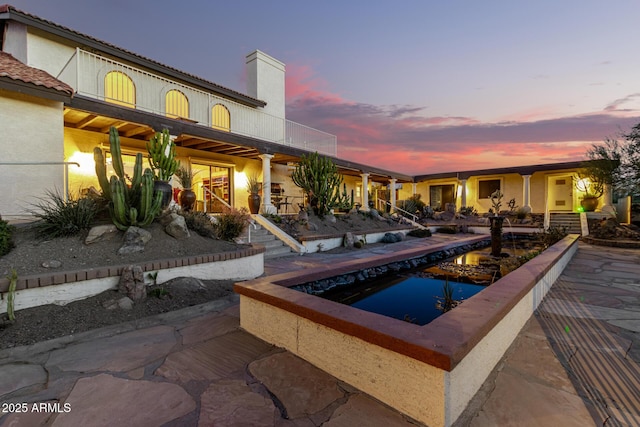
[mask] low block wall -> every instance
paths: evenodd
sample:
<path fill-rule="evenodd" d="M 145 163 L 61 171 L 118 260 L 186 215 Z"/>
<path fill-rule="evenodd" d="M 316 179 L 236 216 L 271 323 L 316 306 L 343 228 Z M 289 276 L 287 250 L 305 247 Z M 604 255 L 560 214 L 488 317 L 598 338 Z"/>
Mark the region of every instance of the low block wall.
<path fill-rule="evenodd" d="M 343 246 L 344 235 L 332 235 L 330 236 L 316 236 L 308 239 L 302 238 L 300 243 L 304 246 L 307 253 L 322 252 Z M 366 239 L 367 243 L 379 243 L 386 233 L 401 233 L 406 236 L 413 228 L 409 229 L 401 229 L 389 231 L 373 233 L 353 233 L 355 240 Z"/>
<path fill-rule="evenodd" d="M 282 275 L 236 284 L 235 289 L 240 295 L 241 327 L 268 342 L 287 349 L 327 372 L 380 400 L 409 416 L 430 426 L 449 426 L 456 420 L 508 348 L 577 249 L 577 234 L 566 238 L 520 268 L 427 325 L 420 326 L 357 309 L 290 289 L 294 285 L 392 262 L 401 257 L 405 259 L 424 255 L 426 250 L 406 250 L 391 257 L 383 256 L 337 265 L 330 271 L 323 269 Z M 429 253 L 455 246 L 450 244 L 431 247 Z M 456 242 L 460 245 L 483 238 L 477 236 Z"/>
<path fill-rule="evenodd" d="M 17 282 L 15 297 L 15 310 L 50 304 L 64 305 L 70 302 L 90 297 L 117 286 L 123 269 L 129 264 L 109 266 L 94 269 L 71 271 L 20 277 Z M 145 273 L 158 271 L 157 282 L 161 283 L 177 277 L 193 277 L 204 280 L 249 280 L 258 277 L 264 273 L 264 254 L 265 250 L 263 246 L 255 246 L 236 251 L 139 263 Z M 0 292 L 3 297 L 0 301 L 0 313 L 6 313 L 6 295 L 9 285 L 9 280 L 3 277 L 0 281 Z"/>

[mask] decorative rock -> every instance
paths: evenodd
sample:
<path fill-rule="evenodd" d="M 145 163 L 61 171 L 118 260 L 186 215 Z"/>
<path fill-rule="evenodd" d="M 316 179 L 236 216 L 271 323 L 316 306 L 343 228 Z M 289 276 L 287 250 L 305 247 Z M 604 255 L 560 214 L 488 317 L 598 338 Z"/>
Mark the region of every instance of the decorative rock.
<path fill-rule="evenodd" d="M 385 234 L 381 240 L 380 241 L 380 242 L 385 243 L 395 243 L 400 241 L 402 239 L 399 239 L 397 235 L 399 233 L 385 233 Z"/>
<path fill-rule="evenodd" d="M 325 216 L 325 220 L 330 223 L 336 223 L 336 217 L 332 214 L 334 213 L 330 213 Z"/>
<path fill-rule="evenodd" d="M 125 310 L 131 310 L 133 307 L 133 301 L 128 297 L 124 297 L 119 299 L 111 299 L 106 301 L 101 304 L 107 310 L 114 310 L 119 308 Z"/>
<path fill-rule="evenodd" d="M 167 213 L 166 213 L 162 215 L 158 218 L 158 222 L 164 227 L 165 227 L 173 221 L 174 221 L 176 217 L 181 216 L 176 213 L 168 210 Z"/>
<path fill-rule="evenodd" d="M 132 226 L 127 229 L 125 233 L 123 246 L 118 250 L 118 255 L 125 255 L 144 251 L 145 244 L 151 239 L 151 233 L 141 228 Z"/>
<path fill-rule="evenodd" d="M 119 282 L 118 289 L 120 292 L 126 294 L 132 301 L 140 301 L 146 299 L 146 285 L 144 281 L 144 273 L 141 267 L 136 265 L 131 265 L 124 268 Z"/>
<path fill-rule="evenodd" d="M 190 237 L 190 233 L 187 227 L 185 219 L 183 216 L 172 214 L 172 216 L 175 215 L 174 219 L 165 227 L 165 232 L 173 237 L 177 239 L 187 238 Z"/>
<path fill-rule="evenodd" d="M 298 220 L 301 221 L 308 221 L 309 217 L 309 216 L 306 210 L 303 209 L 302 208 L 298 214 Z"/>
<path fill-rule="evenodd" d="M 102 225 L 96 226 L 91 228 L 86 238 L 85 239 L 84 243 L 88 245 L 94 243 L 104 241 L 113 238 L 116 234 L 117 236 L 118 230 L 114 224 L 110 224 L 108 225 Z"/>
<path fill-rule="evenodd" d="M 312 231 L 316 231 L 318 230 L 318 226 L 315 224 L 311 222 L 307 222 L 306 226 L 307 230 Z"/>
<path fill-rule="evenodd" d="M 60 261 L 56 260 L 47 260 L 42 263 L 41 266 L 45 268 L 58 268 L 62 266 L 62 264 Z"/>
<path fill-rule="evenodd" d="M 349 248 L 350 248 L 354 246 L 355 240 L 353 233 L 349 232 L 348 232 L 344 235 L 343 242 L 343 246 Z"/>

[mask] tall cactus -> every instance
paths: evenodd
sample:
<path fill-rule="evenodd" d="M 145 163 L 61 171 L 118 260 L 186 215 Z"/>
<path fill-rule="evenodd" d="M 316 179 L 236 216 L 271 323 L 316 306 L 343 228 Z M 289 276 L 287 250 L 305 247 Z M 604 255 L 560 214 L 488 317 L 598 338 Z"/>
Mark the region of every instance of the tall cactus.
<path fill-rule="evenodd" d="M 292 179 L 295 184 L 302 189 L 308 197 L 311 206 L 316 214 L 321 217 L 328 213 L 331 208 L 335 206 L 340 196 L 339 191 L 342 181 L 342 177 L 337 171 L 337 167 L 330 158 L 321 156 L 316 152 L 307 156 L 303 155 L 292 174 Z"/>
<path fill-rule="evenodd" d="M 134 169 L 134 173 L 128 186 L 122 159 L 119 135 L 115 127 L 110 128 L 110 149 L 112 156 L 112 164 L 116 175 L 107 178 L 106 167 L 102 151 L 98 146 L 94 150 L 94 157 L 96 165 L 96 173 L 105 198 L 109 199 L 109 209 L 112 221 L 118 229 L 125 230 L 132 225 L 144 227 L 149 225 L 161 211 L 162 193 L 154 192 L 153 173 L 148 167 L 142 172 L 143 157 L 141 153 L 137 153 Z"/>
<path fill-rule="evenodd" d="M 150 139 L 146 144 L 149 155 L 148 160 L 151 167 L 155 174 L 156 179 L 166 181 L 170 179 L 177 169 L 179 163 L 175 158 L 175 154 L 176 146 L 171 142 L 169 131 L 165 129 L 161 132 L 156 132 L 155 136 Z"/>

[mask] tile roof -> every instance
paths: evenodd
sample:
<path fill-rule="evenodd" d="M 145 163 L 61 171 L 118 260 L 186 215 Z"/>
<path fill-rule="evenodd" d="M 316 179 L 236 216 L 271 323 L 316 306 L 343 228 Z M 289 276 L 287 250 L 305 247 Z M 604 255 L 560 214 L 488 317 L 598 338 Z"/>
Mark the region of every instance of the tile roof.
<path fill-rule="evenodd" d="M 55 78 L 45 71 L 31 67 L 14 58 L 12 55 L 5 52 L 0 52 L 0 77 L 7 77 L 13 80 L 31 84 L 49 89 L 52 89 L 68 95 L 72 95 L 74 91 L 69 85 Z"/>
<path fill-rule="evenodd" d="M 14 19 L 22 17 L 27 18 L 32 24 L 35 22 L 42 24 L 47 27 L 63 31 L 66 35 L 62 37 L 70 37 L 67 35 L 72 35 L 98 44 L 108 48 L 113 49 L 142 61 L 158 66 L 194 80 L 200 84 L 226 94 L 240 101 L 244 100 L 256 105 L 262 106 L 266 105 L 266 102 L 234 90 L 209 81 L 193 74 L 188 73 L 173 67 L 165 65 L 159 62 L 93 37 L 55 23 L 15 8 L 15 7 L 9 4 L 0 5 L 0 13 L 4 13 L 15 14 L 9 18 Z"/>

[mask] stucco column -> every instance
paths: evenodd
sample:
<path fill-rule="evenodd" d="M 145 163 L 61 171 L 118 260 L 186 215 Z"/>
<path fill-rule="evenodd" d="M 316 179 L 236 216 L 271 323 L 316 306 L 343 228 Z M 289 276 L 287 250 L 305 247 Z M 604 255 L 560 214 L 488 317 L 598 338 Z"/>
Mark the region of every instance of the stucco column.
<path fill-rule="evenodd" d="M 412 195 L 414 195 L 414 197 L 417 193 L 417 183 L 412 183 Z"/>
<path fill-rule="evenodd" d="M 530 181 L 531 175 L 524 175 L 522 176 L 523 180 L 523 204 L 522 209 L 527 211 L 527 213 L 531 212 L 530 199 Z"/>
<path fill-rule="evenodd" d="M 396 187 L 397 179 L 393 178 L 392 178 L 389 183 L 390 189 L 390 196 L 391 212 L 393 212 L 393 210 L 396 206 Z"/>
<path fill-rule="evenodd" d="M 271 167 L 270 162 L 274 155 L 268 154 L 263 154 L 259 156 L 262 160 L 263 185 L 262 186 L 262 196 L 261 213 L 272 214 L 277 214 L 277 209 L 271 204 Z"/>
<path fill-rule="evenodd" d="M 605 184 L 603 189 L 604 191 L 602 197 L 602 202 L 603 204 L 600 210 L 603 213 L 612 214 L 610 215 L 615 215 L 615 209 L 612 203 L 612 186 L 609 184 Z"/>
<path fill-rule="evenodd" d="M 368 186 L 368 182 L 369 174 L 367 173 L 363 173 L 361 174 L 362 182 L 362 205 L 361 209 L 365 210 L 365 211 L 369 210 Z"/>
<path fill-rule="evenodd" d="M 465 179 L 461 179 L 461 184 L 460 182 L 461 189 L 461 193 L 460 197 L 461 201 L 461 206 L 459 207 L 466 207 L 467 205 L 467 199 L 466 201 L 467 193 L 466 188 L 467 180 Z"/>

